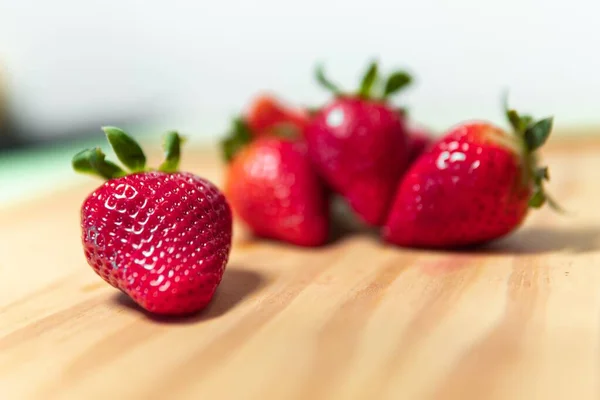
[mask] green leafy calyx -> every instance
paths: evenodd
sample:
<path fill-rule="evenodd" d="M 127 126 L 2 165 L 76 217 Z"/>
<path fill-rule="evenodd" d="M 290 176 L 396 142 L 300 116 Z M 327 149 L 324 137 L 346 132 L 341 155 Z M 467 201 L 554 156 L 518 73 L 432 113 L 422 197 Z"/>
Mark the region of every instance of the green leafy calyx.
<path fill-rule="evenodd" d="M 357 96 L 364 99 L 377 100 L 383 101 L 387 100 L 393 95 L 398 93 L 413 82 L 413 78 L 408 72 L 401 70 L 395 71 L 387 76 L 382 76 L 377 61 L 372 61 L 368 66 L 363 76 L 358 90 L 354 93 L 345 92 L 335 83 L 326 76 L 323 65 L 319 64 L 315 71 L 316 81 L 323 87 L 337 97 L 347 96 L 345 97 Z"/>
<path fill-rule="evenodd" d="M 109 179 L 118 177 L 125 176 L 126 172 L 117 165 L 105 159 L 105 155 L 100 148 L 96 148 L 92 149 L 87 149 L 80 152 L 75 155 L 72 162 L 74 169 L 79 172 L 93 175 L 97 175 L 103 178 Z"/>
<path fill-rule="evenodd" d="M 331 92 L 337 96 L 342 94 L 342 90 L 327 77 L 324 70 L 324 66 L 321 64 L 319 64 L 316 69 L 315 74 L 316 79 L 319 84 L 327 90 Z"/>
<path fill-rule="evenodd" d="M 506 95 L 504 101 L 505 114 L 511 126 L 521 145 L 526 170 L 525 173 L 525 179 L 527 184 L 533 181 L 533 192 L 528 205 L 533 208 L 540 208 L 547 203 L 552 208 L 556 211 L 563 212 L 562 208 L 552 198 L 545 189 L 544 183 L 550 180 L 549 169 L 545 166 L 538 166 L 538 161 L 536 153 L 547 141 L 551 133 L 553 125 L 553 118 L 549 117 L 539 120 L 535 120 L 531 115 L 519 114 L 516 110 L 509 108 Z"/>
<path fill-rule="evenodd" d="M 142 149 L 136 141 L 122 129 L 115 127 L 103 127 L 102 129 L 105 133 L 108 141 L 112 149 L 119 160 L 123 165 L 125 169 L 114 163 L 106 159 L 106 156 L 100 148 L 88 149 L 82 151 L 76 154 L 72 160 L 72 167 L 77 172 L 96 176 L 106 179 L 112 179 L 135 173 L 147 172 L 152 171 L 146 165 L 146 157 Z M 177 172 L 180 159 L 180 147 L 183 140 L 176 131 L 167 132 L 164 143 L 165 159 L 157 170 L 170 173 Z"/>
<path fill-rule="evenodd" d="M 359 96 L 367 98 L 369 97 L 374 86 L 378 80 L 378 66 L 376 62 L 372 62 L 362 78 L 361 83 L 359 90 Z"/>
<path fill-rule="evenodd" d="M 398 71 L 391 74 L 388 78 L 385 84 L 384 91 L 384 97 L 388 98 L 387 97 L 401 90 L 412 83 L 412 77 L 407 73 L 403 71 Z"/>
<path fill-rule="evenodd" d="M 178 171 L 181 155 L 181 146 L 185 140 L 175 131 L 169 131 L 165 136 L 163 144 L 163 148 L 165 156 L 163 163 L 159 166 L 159 170 L 172 173 Z"/>
<path fill-rule="evenodd" d="M 146 164 L 146 157 L 143 151 L 136 141 L 119 128 L 113 127 L 103 127 L 102 129 L 105 133 L 108 140 L 118 159 L 130 170 L 134 172 L 144 171 Z"/>
<path fill-rule="evenodd" d="M 243 117 L 236 117 L 233 121 L 231 126 L 224 139 L 221 140 L 221 146 L 222 156 L 225 161 L 228 162 L 232 161 L 236 154 L 237 154 L 247 145 L 251 142 L 253 137 L 250 129 Z"/>
<path fill-rule="evenodd" d="M 299 138 L 301 134 L 299 127 L 295 123 L 286 121 L 278 123 L 261 132 L 253 132 L 249 125 L 242 116 L 237 116 L 233 121 L 229 129 L 224 137 L 221 141 L 221 149 L 222 157 L 226 163 L 230 163 L 240 151 L 246 147 L 258 137 L 268 136 L 283 139 L 294 140 Z"/>

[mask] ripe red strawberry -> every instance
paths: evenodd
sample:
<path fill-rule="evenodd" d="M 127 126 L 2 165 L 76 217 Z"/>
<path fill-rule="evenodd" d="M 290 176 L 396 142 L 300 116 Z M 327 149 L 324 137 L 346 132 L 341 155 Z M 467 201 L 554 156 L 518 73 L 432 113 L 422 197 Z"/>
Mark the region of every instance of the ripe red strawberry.
<path fill-rule="evenodd" d="M 403 114 L 388 102 L 388 97 L 410 83 L 411 77 L 406 72 L 396 72 L 389 77 L 377 95 L 371 94 L 376 89 L 380 89 L 377 63 L 372 63 L 364 76 L 358 93 L 345 94 L 325 78 L 322 69 L 317 69 L 317 80 L 335 94 L 335 98 L 317 112 L 308 126 L 305 134 L 310 156 L 318 172 L 334 191 L 340 194 L 364 223 L 375 226 L 383 223 L 399 179 L 405 170 L 408 163 L 408 152 L 406 136 L 406 126 Z"/>
<path fill-rule="evenodd" d="M 544 192 L 543 181 L 548 179 L 548 168 L 538 166 L 536 151 L 545 143 L 552 129 L 552 117 L 536 121 L 528 116 L 519 116 L 515 110 L 507 110 L 507 115 L 515 132 L 511 134 L 487 122 L 471 122 L 461 124 L 453 128 L 428 151 L 421 155 L 408 171 L 400 185 L 382 233 L 385 240 L 403 246 L 447 248 L 479 244 L 504 236 L 517 228 L 524 220 L 530 207 L 538 208 L 547 201 L 555 208 L 559 207 Z"/>
<path fill-rule="evenodd" d="M 168 134 L 165 142 L 166 160 L 157 170 L 146 169 L 146 156 L 135 141 L 118 128 L 109 127 L 104 130 L 117 156 L 132 173 L 127 173 L 107 159 L 99 148 L 80 152 L 72 159 L 75 171 L 98 175 L 108 180 L 87 197 L 81 208 L 82 240 L 86 259 L 98 275 L 133 299 L 138 304 L 151 313 L 168 315 L 187 314 L 201 310 L 209 303 L 221 281 L 229 256 L 232 238 L 232 217 L 230 208 L 224 196 L 210 181 L 186 172 L 177 172 L 180 154 L 180 137 L 174 131 Z"/>
<path fill-rule="evenodd" d="M 245 120 L 251 132 L 256 136 L 275 134 L 279 130 L 291 130 L 299 133 L 303 132 L 309 120 L 308 113 L 300 109 L 295 109 L 270 94 L 262 94 L 253 99 L 245 116 Z"/>
<path fill-rule="evenodd" d="M 237 145 L 238 153 L 230 153 L 225 147 L 225 158 L 230 164 L 227 170 L 225 192 L 234 212 L 250 229 L 256 236 L 268 238 L 302 246 L 318 246 L 327 242 L 329 227 L 329 204 L 325 189 L 315 172 L 306 153 L 306 147 L 303 142 L 274 136 L 257 138 L 251 142 Z"/>

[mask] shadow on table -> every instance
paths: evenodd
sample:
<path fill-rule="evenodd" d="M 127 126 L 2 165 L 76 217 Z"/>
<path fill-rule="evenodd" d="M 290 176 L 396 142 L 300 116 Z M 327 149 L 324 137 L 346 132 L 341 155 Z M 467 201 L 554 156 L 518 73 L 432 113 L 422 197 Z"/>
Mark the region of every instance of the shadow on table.
<path fill-rule="evenodd" d="M 227 268 L 222 281 L 217 290 L 210 304 L 203 310 L 196 314 L 182 317 L 157 316 L 144 310 L 125 294 L 120 291 L 114 298 L 115 302 L 119 305 L 145 314 L 147 318 L 159 323 L 195 323 L 219 317 L 232 309 L 246 298 L 261 288 L 265 286 L 267 279 L 257 272 L 238 268 L 234 265 Z"/>
<path fill-rule="evenodd" d="M 546 226 L 521 227 L 512 234 L 483 245 L 448 250 L 452 253 L 479 255 L 487 255 L 536 254 L 565 251 L 577 254 L 585 253 L 596 250 L 600 250 L 600 226 L 590 226 L 565 228 Z M 329 244 L 335 244 L 343 241 L 349 237 L 359 235 L 380 240 L 380 233 L 377 228 L 367 227 L 359 221 L 345 208 L 339 206 L 332 214 L 331 240 Z M 431 251 L 431 249 L 410 249 L 414 251 Z"/>
<path fill-rule="evenodd" d="M 497 254 L 535 254 L 564 251 L 577 254 L 581 253 L 585 253 L 596 250 L 600 250 L 600 227 L 589 226 L 578 228 L 534 227 L 524 228 L 511 235 L 475 249 L 474 253 Z"/>

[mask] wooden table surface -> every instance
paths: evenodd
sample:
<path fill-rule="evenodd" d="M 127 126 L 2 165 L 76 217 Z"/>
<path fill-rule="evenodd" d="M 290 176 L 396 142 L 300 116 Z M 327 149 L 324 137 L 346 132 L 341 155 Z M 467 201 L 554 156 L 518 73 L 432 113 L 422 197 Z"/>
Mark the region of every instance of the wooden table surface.
<path fill-rule="evenodd" d="M 382 245 L 372 233 L 349 233 L 322 249 L 301 249 L 252 239 L 236 226 L 234 247 L 224 279 L 210 307 L 191 320 L 165 321 L 144 314 L 94 274 L 85 261 L 79 239 L 79 207 L 85 195 L 100 182 L 90 178 L 89 184 L 55 192 L 32 202 L 0 210 L 0 399 L 280 399 L 600 399 L 600 151 L 600 142 L 582 141 L 567 142 L 553 141 L 543 156 L 552 169 L 550 189 L 571 214 L 563 217 L 546 210 L 534 212 L 518 232 L 487 247 L 472 252 L 432 252 L 401 249 Z M 212 151 L 188 150 L 183 167 L 221 183 L 221 171 Z"/>

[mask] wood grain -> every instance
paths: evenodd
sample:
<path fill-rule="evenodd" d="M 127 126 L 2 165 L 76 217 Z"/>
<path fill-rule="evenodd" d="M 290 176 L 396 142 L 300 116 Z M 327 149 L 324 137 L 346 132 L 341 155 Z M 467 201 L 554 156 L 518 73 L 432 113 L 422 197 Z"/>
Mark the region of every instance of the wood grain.
<path fill-rule="evenodd" d="M 432 252 L 401 249 L 381 244 L 373 233 L 347 233 L 322 249 L 303 249 L 252 239 L 237 225 L 233 253 L 224 279 L 210 308 L 188 320 L 160 320 L 142 312 L 98 278 L 86 264 L 79 241 L 78 214 L 82 199 L 98 182 L 66 189 L 0 212 L 0 399 L 107 399 L 478 399 L 600 399 L 600 214 L 597 175 L 600 170 L 600 147 L 597 141 L 553 143 L 544 156 L 552 171 L 551 191 L 571 213 L 563 217 L 545 209 L 532 214 L 520 231 L 487 247 L 469 252 Z M 221 170 L 211 149 L 189 154 L 183 167 L 221 182 Z"/>

